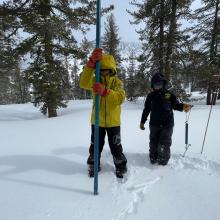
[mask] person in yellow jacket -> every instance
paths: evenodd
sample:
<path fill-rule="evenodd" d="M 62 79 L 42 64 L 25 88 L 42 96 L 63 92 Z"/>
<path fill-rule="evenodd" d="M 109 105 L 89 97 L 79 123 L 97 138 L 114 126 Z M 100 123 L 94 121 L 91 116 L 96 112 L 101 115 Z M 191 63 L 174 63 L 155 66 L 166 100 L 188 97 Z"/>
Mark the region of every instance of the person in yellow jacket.
<path fill-rule="evenodd" d="M 127 165 L 127 159 L 123 153 L 123 149 L 121 144 L 120 125 L 121 104 L 125 101 L 125 93 L 122 82 L 117 78 L 116 73 L 116 65 L 113 55 L 103 54 L 101 48 L 97 48 L 93 50 L 93 51 L 87 63 L 84 67 L 80 79 L 80 87 L 84 89 L 91 90 L 93 94 L 93 102 L 91 118 L 91 144 L 89 150 L 89 156 L 87 160 L 87 164 L 89 165 L 89 169 L 93 173 L 94 160 L 94 135 L 95 113 L 95 98 L 94 98 L 96 94 L 100 95 L 99 112 L 99 170 L 101 169 L 100 164 L 100 159 L 102 150 L 103 150 L 106 132 L 108 136 L 108 140 L 111 152 L 113 156 L 113 160 L 116 168 L 116 174 L 123 178 L 123 174 L 127 171 L 126 163 Z M 101 75 L 100 79 L 100 83 L 95 83 L 95 65 L 97 61 L 100 61 L 100 71 Z M 90 176 L 93 176 L 95 174 L 90 172 Z"/>

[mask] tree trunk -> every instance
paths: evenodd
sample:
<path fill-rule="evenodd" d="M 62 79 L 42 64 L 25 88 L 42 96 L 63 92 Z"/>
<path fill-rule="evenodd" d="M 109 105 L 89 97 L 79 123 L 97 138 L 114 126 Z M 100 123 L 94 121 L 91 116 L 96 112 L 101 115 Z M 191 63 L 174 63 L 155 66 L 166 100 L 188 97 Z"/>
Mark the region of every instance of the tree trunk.
<path fill-rule="evenodd" d="M 219 8 L 220 0 L 217 0 L 216 2 L 215 11 L 215 15 L 213 24 L 213 28 L 211 41 L 210 50 L 210 61 L 211 65 L 213 63 L 214 65 L 215 58 L 217 54 L 217 50 L 216 49 L 218 34 L 217 35 L 218 31 L 218 29 L 219 23 L 218 25 L 219 16 L 218 18 Z"/>
<path fill-rule="evenodd" d="M 172 2 L 171 13 L 170 22 L 169 31 L 167 39 L 167 48 L 166 57 L 165 70 L 165 74 L 167 79 L 170 80 L 171 76 L 171 57 L 173 50 L 173 46 L 175 42 L 176 23 L 176 16 L 177 4 L 177 0 L 173 0 Z"/>
<path fill-rule="evenodd" d="M 162 74 L 164 71 L 164 0 L 161 0 L 160 5 L 160 31 L 159 35 L 160 40 L 159 55 L 159 70 Z"/>
<path fill-rule="evenodd" d="M 220 89 L 218 89 L 217 98 L 218 101 L 220 98 Z"/>
<path fill-rule="evenodd" d="M 207 95 L 206 104 L 209 105 L 216 105 L 217 98 L 218 94 L 217 89 L 215 90 L 211 90 L 210 86 L 207 90 Z"/>
<path fill-rule="evenodd" d="M 206 104 L 207 105 L 211 105 L 211 90 L 209 86 L 207 90 Z"/>
<path fill-rule="evenodd" d="M 55 117 L 57 117 L 57 113 L 56 109 L 55 109 L 52 107 L 48 106 L 48 118 Z"/>
<path fill-rule="evenodd" d="M 212 105 L 216 105 L 217 95 L 217 91 L 212 91 Z"/>
<path fill-rule="evenodd" d="M 52 37 L 49 32 L 45 31 L 43 38 L 43 42 L 45 53 L 45 63 L 47 63 L 47 73 L 45 74 L 48 74 L 48 83 L 50 84 L 52 80 L 51 78 L 53 69 L 53 53 L 52 48 L 53 50 L 52 41 Z M 49 119 L 51 117 L 55 117 L 57 116 L 56 105 L 54 101 L 55 101 L 56 97 L 54 97 L 54 93 L 53 90 L 50 85 L 46 92 L 47 92 L 46 97 L 47 97 L 46 102 L 48 115 Z M 41 13 L 43 17 L 45 20 L 49 18 L 50 16 L 51 8 L 50 4 L 50 0 L 41 0 Z"/>
<path fill-rule="evenodd" d="M 211 65 L 213 70 L 212 73 L 212 75 L 214 71 L 215 73 L 215 67 L 217 68 L 216 58 L 217 56 L 217 49 L 216 44 L 217 46 L 218 33 L 218 29 L 219 23 L 218 25 L 219 16 L 218 18 L 219 8 L 220 0 L 217 0 L 216 2 L 215 9 L 215 13 L 213 25 L 212 35 L 210 47 L 210 65 Z M 208 94 L 207 92 L 207 99 L 209 98 L 209 102 L 207 101 L 207 105 L 211 105 L 210 104 L 214 105 L 216 104 L 217 94 L 217 89 L 212 88 L 212 91 L 210 91 L 209 97 Z"/>

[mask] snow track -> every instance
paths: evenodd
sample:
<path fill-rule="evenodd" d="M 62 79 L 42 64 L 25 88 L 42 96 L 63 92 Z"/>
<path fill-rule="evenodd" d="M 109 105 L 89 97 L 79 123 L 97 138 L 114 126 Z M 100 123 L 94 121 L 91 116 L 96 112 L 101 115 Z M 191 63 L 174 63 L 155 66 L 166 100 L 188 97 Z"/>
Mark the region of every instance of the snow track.
<path fill-rule="evenodd" d="M 149 164 L 147 160 L 145 161 L 146 167 L 138 167 L 130 166 L 128 175 L 126 181 L 120 184 L 116 180 L 114 183 L 113 194 L 116 199 L 115 201 L 117 205 L 121 206 L 123 202 L 123 207 L 117 216 L 110 220 L 116 220 L 135 219 L 139 209 L 149 203 L 147 198 L 147 194 L 154 192 L 154 186 L 163 186 L 161 185 L 170 186 L 166 183 L 171 183 L 175 177 L 178 177 L 181 171 L 181 175 L 180 180 L 178 183 L 181 187 L 182 183 L 182 177 L 189 178 L 188 182 L 191 183 L 190 178 L 196 175 L 207 176 L 214 175 L 220 182 L 220 163 L 208 160 L 205 158 L 192 158 L 188 156 L 184 157 L 181 155 L 175 154 L 177 155 L 173 155 L 168 165 L 163 167 L 164 166 L 153 165 Z M 183 188 L 174 186 L 173 190 L 182 191 L 188 195 L 185 191 L 187 189 L 184 185 Z M 127 195 L 126 203 L 124 200 L 123 195 Z M 169 188 L 166 189 L 170 192 Z M 146 217 L 142 220 L 149 218 Z"/>
<path fill-rule="evenodd" d="M 183 170 L 186 172 L 194 173 L 194 172 L 198 171 L 202 171 L 210 173 L 216 173 L 220 174 L 220 162 L 217 162 L 209 160 L 206 158 L 200 155 L 196 157 L 191 157 L 187 156 L 183 157 L 180 155 L 173 155 L 169 163 L 169 166 L 174 169 L 178 171 L 179 170 Z"/>
<path fill-rule="evenodd" d="M 129 187 L 124 187 L 124 190 L 126 190 L 130 193 L 132 194 L 132 198 L 130 202 L 126 208 L 119 214 L 117 218 L 111 220 L 125 220 L 130 215 L 137 213 L 138 209 L 138 206 L 141 201 L 142 203 L 145 198 L 146 191 L 151 189 L 149 188 L 158 181 L 161 179 L 158 177 L 145 183 L 133 185 L 133 184 Z"/>

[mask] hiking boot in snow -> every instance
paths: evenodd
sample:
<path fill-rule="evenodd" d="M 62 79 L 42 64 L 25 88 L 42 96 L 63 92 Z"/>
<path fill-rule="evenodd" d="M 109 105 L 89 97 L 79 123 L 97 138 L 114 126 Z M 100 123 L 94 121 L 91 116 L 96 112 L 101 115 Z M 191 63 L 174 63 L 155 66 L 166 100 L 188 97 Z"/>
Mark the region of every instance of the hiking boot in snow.
<path fill-rule="evenodd" d="M 123 178 L 125 173 L 127 172 L 127 166 L 125 165 L 126 166 L 122 166 L 116 167 L 116 174 L 117 178 Z"/>
<path fill-rule="evenodd" d="M 150 159 L 151 164 L 155 164 L 159 161 L 156 159 L 150 158 Z"/>
<path fill-rule="evenodd" d="M 88 165 L 88 176 L 90 177 L 94 177 L 94 165 Z M 102 171 L 101 170 L 101 166 L 99 164 L 98 168 L 98 172 Z"/>
<path fill-rule="evenodd" d="M 167 165 L 168 161 L 169 160 L 159 159 L 158 162 L 159 165 L 163 165 L 163 166 Z"/>

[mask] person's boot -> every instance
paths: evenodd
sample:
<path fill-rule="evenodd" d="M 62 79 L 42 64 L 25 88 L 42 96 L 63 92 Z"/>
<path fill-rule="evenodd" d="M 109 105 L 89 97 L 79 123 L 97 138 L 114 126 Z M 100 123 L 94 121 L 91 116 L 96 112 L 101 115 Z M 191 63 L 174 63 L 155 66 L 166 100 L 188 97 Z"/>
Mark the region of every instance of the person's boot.
<path fill-rule="evenodd" d="M 158 159 L 158 164 L 163 166 L 167 165 L 168 161 L 169 160 L 163 159 Z"/>
<path fill-rule="evenodd" d="M 87 158 L 88 170 L 88 176 L 90 177 L 94 177 L 94 156 L 93 155 L 89 155 L 88 160 Z M 102 171 L 101 170 L 100 162 L 99 160 L 98 167 L 98 172 Z"/>
<path fill-rule="evenodd" d="M 168 162 L 170 157 L 170 148 L 169 148 L 164 145 L 159 145 L 158 150 L 158 160 L 157 160 L 159 165 L 163 165 L 163 166 L 167 165 Z"/>
<path fill-rule="evenodd" d="M 158 162 L 157 157 L 158 159 L 158 153 L 154 153 L 150 152 L 149 156 L 151 164 L 154 164 Z"/>
<path fill-rule="evenodd" d="M 121 166 L 117 166 L 116 169 L 116 177 L 121 178 L 123 178 L 125 173 L 127 172 L 127 166 L 125 165 L 119 165 Z"/>
<path fill-rule="evenodd" d="M 88 166 L 88 176 L 90 177 L 94 177 L 94 166 L 95 165 L 91 164 L 89 165 Z M 102 171 L 101 170 L 101 166 L 99 164 L 98 168 L 98 172 Z"/>
<path fill-rule="evenodd" d="M 150 159 L 151 164 L 156 164 L 158 162 L 157 159 L 151 158 Z"/>

